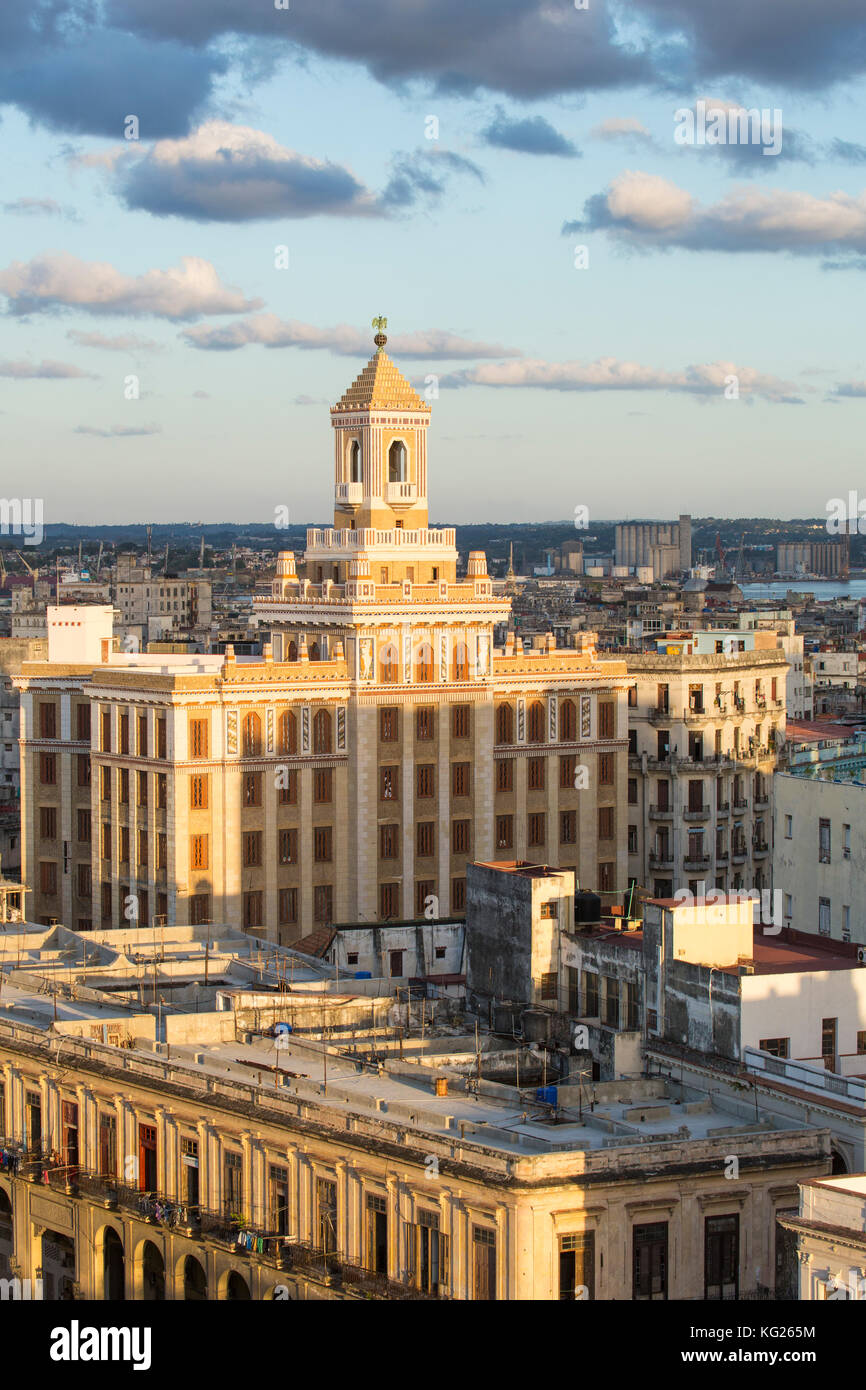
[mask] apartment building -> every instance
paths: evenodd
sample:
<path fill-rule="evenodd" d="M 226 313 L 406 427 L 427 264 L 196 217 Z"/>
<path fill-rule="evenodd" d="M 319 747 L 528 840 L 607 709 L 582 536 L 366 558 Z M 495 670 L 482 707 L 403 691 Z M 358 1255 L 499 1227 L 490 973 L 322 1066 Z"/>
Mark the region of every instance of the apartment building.
<path fill-rule="evenodd" d="M 862 889 L 866 867 L 866 788 L 862 770 L 852 773 L 837 772 L 832 778 L 810 777 L 791 772 L 777 773 L 774 780 L 774 807 L 773 870 L 774 884 L 781 891 L 785 922 L 798 929 L 817 932 L 822 936 L 866 947 L 866 910 Z"/>
<path fill-rule="evenodd" d="M 646 1300 L 724 1298 L 772 1290 L 777 1266 L 777 1215 L 796 1204 L 797 1184 L 829 1172 L 828 1135 L 820 1126 L 780 1120 L 771 1130 L 749 1096 L 719 1105 L 708 1093 L 635 1075 L 595 1089 L 581 1102 L 577 1087 L 561 1088 L 554 1108 L 545 1097 L 476 1075 L 474 1050 L 455 1056 L 455 1029 L 432 1041 L 416 1034 L 382 1060 L 382 1031 L 352 1034 L 352 1051 L 316 1036 L 242 1030 L 226 1008 L 192 1014 L 137 1005 L 135 989 L 156 974 L 161 989 L 208 961 L 201 932 L 139 933 L 137 970 L 130 971 L 124 933 L 37 932 L 22 927 L 20 951 L 39 949 L 60 998 L 6 977 L 0 1007 L 0 1114 L 4 1131 L 0 1179 L 0 1258 L 21 1279 L 42 1278 L 44 1297 L 199 1301 L 263 1299 Z M 66 962 L 82 952 L 89 983 L 86 999 Z M 309 986 L 339 1004 L 346 986 L 322 979 Z M 270 976 L 285 976 L 285 960 Z"/>
<path fill-rule="evenodd" d="M 785 724 L 785 699 L 788 664 L 774 633 L 710 632 L 671 634 L 657 642 L 657 651 L 630 656 L 628 824 L 629 873 L 657 897 L 670 897 L 681 887 L 697 893 L 700 882 L 723 891 L 770 887 L 772 776 Z"/>
<path fill-rule="evenodd" d="M 137 636 L 144 646 L 151 640 L 165 640 L 177 632 L 208 629 L 212 618 L 212 581 L 198 576 L 194 578 L 159 571 L 154 566 L 130 555 L 120 555 L 113 578 L 113 600 L 119 612 L 119 622 L 124 630 Z"/>
<path fill-rule="evenodd" d="M 796 1243 L 799 1277 L 797 1295 L 801 1301 L 863 1301 L 866 1297 L 866 1222 L 863 1217 L 866 1200 L 866 1174 L 862 1173 L 813 1180 L 800 1185 L 799 1209 L 784 1220 L 784 1227 L 792 1233 Z"/>
<path fill-rule="evenodd" d="M 508 622 L 511 600 L 494 595 L 483 552 L 469 555 L 466 577 L 458 580 L 454 530 L 428 527 L 426 434 L 430 411 L 381 349 L 331 412 L 335 443 L 335 529 L 310 528 L 302 566 L 291 552 L 281 552 L 272 594 L 255 602 L 260 625 L 271 634 L 261 659 L 209 656 L 107 653 L 105 658 L 28 663 L 21 672 L 24 871 L 35 893 L 29 909 L 38 921 L 58 918 L 81 927 L 165 918 L 171 923 L 222 920 L 286 943 L 326 923 L 420 918 L 431 909 L 443 917 L 464 911 L 466 867 L 473 859 L 531 857 L 573 869 L 582 883 L 612 897 L 626 887 L 627 674 L 624 661 L 598 657 L 593 633 L 580 633 L 566 649 L 544 634 L 527 647 L 512 634 L 495 650 L 493 629 Z"/>

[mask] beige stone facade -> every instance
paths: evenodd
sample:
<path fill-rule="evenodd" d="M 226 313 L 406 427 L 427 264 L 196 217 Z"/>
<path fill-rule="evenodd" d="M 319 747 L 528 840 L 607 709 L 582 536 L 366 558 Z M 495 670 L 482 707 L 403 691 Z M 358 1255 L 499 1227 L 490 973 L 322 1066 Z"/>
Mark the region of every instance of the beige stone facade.
<path fill-rule="evenodd" d="M 426 438 L 429 409 L 380 351 L 331 413 L 335 436 L 335 529 L 310 529 L 303 563 L 281 552 L 272 597 L 257 602 L 259 622 L 271 632 L 263 660 L 112 655 L 96 667 L 30 663 L 21 672 L 24 875 L 32 884 L 31 915 L 83 928 L 132 920 L 225 921 L 281 941 L 292 941 L 322 921 L 404 919 L 463 911 L 466 865 L 473 860 L 526 858 L 574 869 L 581 886 L 599 889 L 610 902 L 628 887 L 625 824 L 627 729 L 625 663 L 597 657 L 592 634 L 580 634 L 580 646 L 557 650 L 551 637 L 526 652 L 512 638 L 495 650 L 494 629 L 508 623 L 510 602 L 494 594 L 482 552 L 470 555 L 466 576 L 458 580 L 454 531 L 428 528 Z"/>

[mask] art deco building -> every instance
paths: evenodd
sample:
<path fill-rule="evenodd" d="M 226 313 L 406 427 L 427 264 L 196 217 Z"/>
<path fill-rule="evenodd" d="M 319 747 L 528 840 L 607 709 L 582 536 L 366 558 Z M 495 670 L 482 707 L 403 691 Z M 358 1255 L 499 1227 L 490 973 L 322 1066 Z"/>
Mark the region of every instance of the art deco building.
<path fill-rule="evenodd" d="M 494 595 L 483 552 L 472 552 L 460 579 L 454 529 L 428 527 L 426 440 L 431 410 L 392 364 L 379 334 L 377 352 L 331 412 L 334 435 L 334 529 L 310 529 L 301 565 L 292 552 L 280 553 L 272 597 L 258 601 L 258 620 L 271 633 L 262 659 L 110 654 L 103 643 L 25 666 L 21 675 L 24 875 L 32 884 L 31 916 L 85 928 L 165 918 L 170 922 L 225 921 L 288 943 L 319 922 L 404 919 L 463 911 L 466 865 L 474 859 L 528 859 L 574 869 L 581 884 L 612 896 L 628 887 L 625 823 L 627 727 L 625 662 L 597 659 L 593 634 L 579 634 L 577 647 L 557 649 L 552 636 L 536 638 L 530 651 L 512 637 L 495 651 L 494 628 L 509 621 L 510 601 Z"/>

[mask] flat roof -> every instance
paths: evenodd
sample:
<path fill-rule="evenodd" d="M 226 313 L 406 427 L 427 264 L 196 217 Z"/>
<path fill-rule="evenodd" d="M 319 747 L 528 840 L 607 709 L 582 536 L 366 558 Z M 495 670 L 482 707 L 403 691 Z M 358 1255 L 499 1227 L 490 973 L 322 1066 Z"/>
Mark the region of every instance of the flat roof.
<path fill-rule="evenodd" d="M 836 739 L 853 742 L 861 731 L 854 726 L 826 720 L 793 720 L 789 717 L 786 721 L 786 742 L 817 742 Z"/>

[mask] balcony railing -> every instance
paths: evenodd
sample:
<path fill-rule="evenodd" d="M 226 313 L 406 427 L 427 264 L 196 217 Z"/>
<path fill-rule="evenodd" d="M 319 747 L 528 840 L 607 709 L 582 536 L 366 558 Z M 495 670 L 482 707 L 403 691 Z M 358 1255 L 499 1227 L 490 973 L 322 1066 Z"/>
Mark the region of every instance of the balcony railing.
<path fill-rule="evenodd" d="M 649 855 L 649 863 L 652 868 L 659 869 L 673 869 L 673 855 L 672 851 L 666 851 L 662 853 L 651 851 Z"/>
<path fill-rule="evenodd" d="M 339 483 L 336 487 L 336 500 L 351 504 L 359 504 L 363 499 L 363 484 L 359 482 L 351 482 L 349 483 Z"/>
<path fill-rule="evenodd" d="M 400 1281 L 389 1279 L 387 1275 L 369 1270 L 363 1266 L 347 1260 L 332 1252 L 300 1242 L 291 1242 L 283 1246 L 281 1252 L 282 1269 L 302 1271 L 314 1276 L 318 1275 L 332 1282 L 337 1282 L 386 1299 L 417 1300 L 440 1300 L 447 1296 L 441 1286 L 435 1291 L 423 1291 Z"/>
<path fill-rule="evenodd" d="M 390 505 L 403 503 L 408 504 L 415 501 L 417 496 L 416 484 L 404 482 L 390 482 L 385 485 L 385 501 Z"/>
<path fill-rule="evenodd" d="M 672 806 L 664 807 L 653 805 L 649 807 L 649 820 L 671 820 L 674 814 Z"/>
<path fill-rule="evenodd" d="M 654 724 L 666 722 L 670 721 L 672 717 L 670 708 L 667 704 L 658 706 L 650 707 L 648 714 L 649 721 Z"/>
<path fill-rule="evenodd" d="M 684 810 L 683 816 L 686 821 L 698 821 L 706 819 L 710 816 L 711 809 L 708 803 L 698 807 L 689 807 Z"/>
<path fill-rule="evenodd" d="M 708 867 L 711 861 L 709 854 L 703 853 L 699 855 L 692 855 L 687 853 L 684 863 L 685 870 L 700 870 Z"/>

